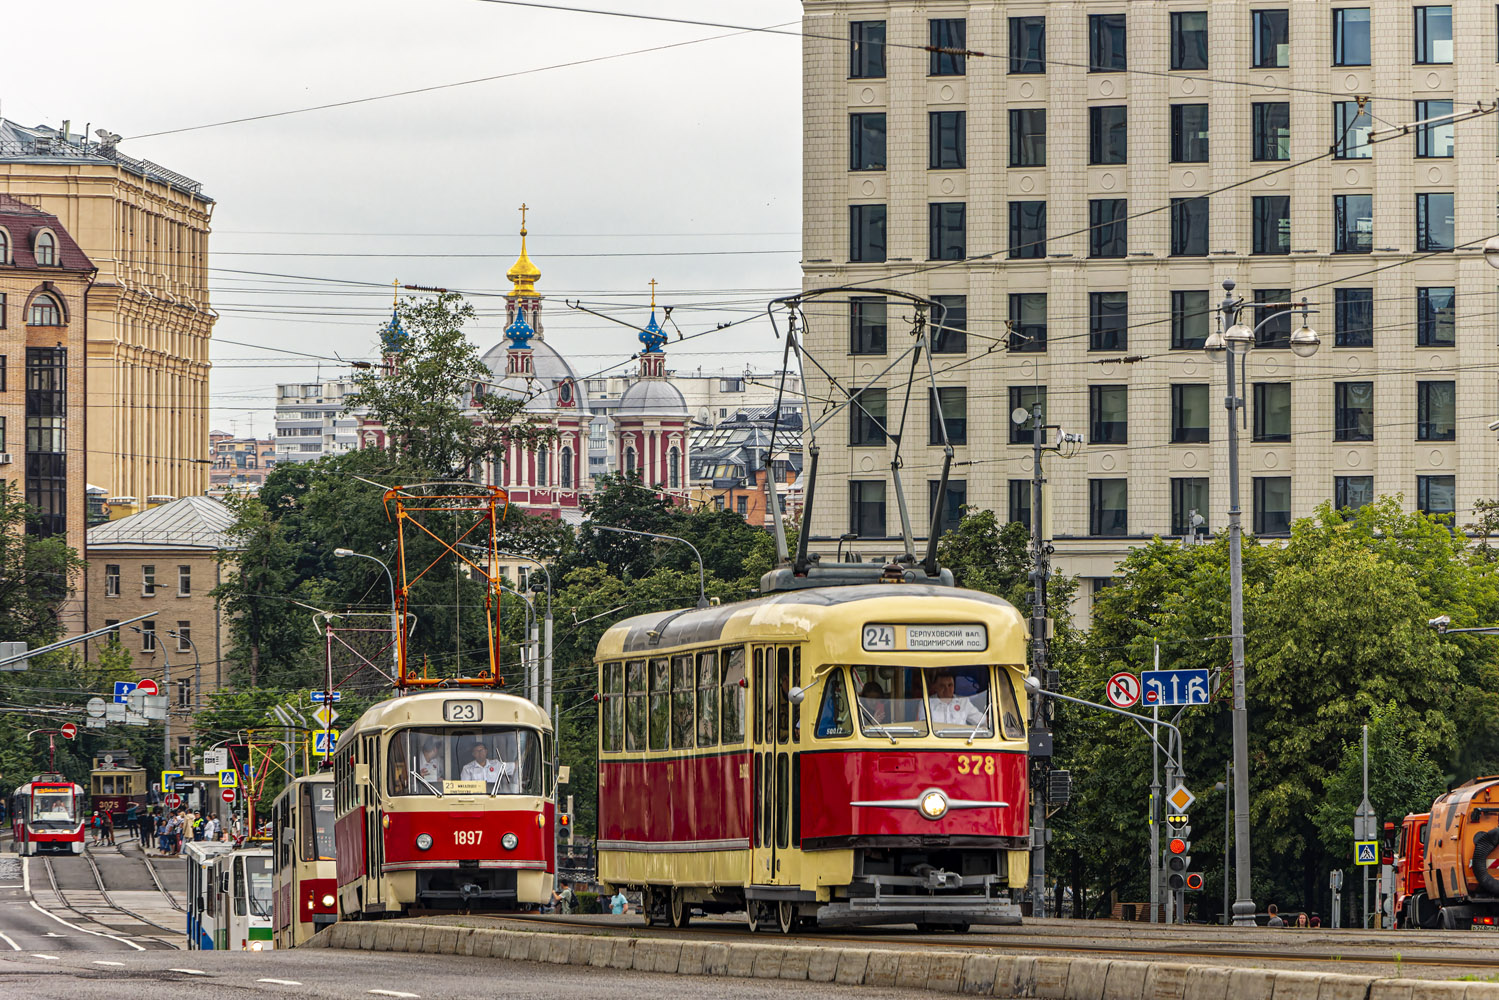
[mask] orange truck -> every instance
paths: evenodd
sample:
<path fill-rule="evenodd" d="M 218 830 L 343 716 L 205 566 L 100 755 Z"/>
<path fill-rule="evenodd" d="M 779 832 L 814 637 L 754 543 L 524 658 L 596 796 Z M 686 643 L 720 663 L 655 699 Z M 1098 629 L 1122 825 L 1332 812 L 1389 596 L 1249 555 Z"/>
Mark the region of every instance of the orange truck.
<path fill-rule="evenodd" d="M 1424 885 L 1420 889 L 1428 901 L 1406 906 L 1414 915 L 1413 922 L 1401 926 L 1437 926 L 1443 929 L 1468 929 L 1477 924 L 1490 927 L 1499 926 L 1499 776 L 1476 778 L 1434 800 L 1423 836 L 1415 842 L 1424 847 L 1420 870 Z M 1402 837 L 1408 843 L 1412 819 L 1420 820 L 1419 815 L 1407 818 Z M 1411 899 L 1415 900 L 1418 890 L 1412 884 Z"/>
<path fill-rule="evenodd" d="M 1426 891 L 1424 864 L 1426 844 L 1430 813 L 1415 813 L 1406 816 L 1395 838 L 1393 857 L 1396 877 L 1394 906 L 1395 926 L 1401 929 L 1429 928 L 1435 926 L 1438 909 Z M 1394 823 L 1386 823 L 1386 831 L 1394 832 Z"/>

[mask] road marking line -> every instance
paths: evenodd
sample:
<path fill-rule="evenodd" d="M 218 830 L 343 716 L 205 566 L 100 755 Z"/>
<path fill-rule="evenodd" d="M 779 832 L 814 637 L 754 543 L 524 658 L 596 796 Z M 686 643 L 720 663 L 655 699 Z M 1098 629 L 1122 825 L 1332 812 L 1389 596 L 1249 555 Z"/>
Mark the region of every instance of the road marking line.
<path fill-rule="evenodd" d="M 126 964 L 122 962 L 103 960 L 95 960 L 92 964 L 104 966 L 122 967 Z"/>
<path fill-rule="evenodd" d="M 21 948 L 12 938 L 0 931 L 0 940 L 2 940 L 10 946 L 13 951 L 20 951 Z"/>
<path fill-rule="evenodd" d="M 290 986 L 302 986 L 301 982 L 289 980 L 273 978 L 261 978 L 256 980 L 256 982 Z"/>
<path fill-rule="evenodd" d="M 60 960 L 58 956 L 37 953 L 33 953 L 33 957 L 45 960 L 49 960 L 56 961 Z"/>
<path fill-rule="evenodd" d="M 420 995 L 415 993 L 376 989 L 371 989 L 366 992 L 375 995 L 402 998 L 419 998 Z"/>
<path fill-rule="evenodd" d="M 106 938 L 126 945 L 137 951 L 145 951 L 146 949 L 130 940 L 105 933 L 89 930 L 85 928 L 71 923 L 61 918 L 41 907 L 33 900 L 30 904 L 36 911 L 71 929 L 93 936 Z"/>
<path fill-rule="evenodd" d="M 182 968 L 171 968 L 168 971 L 197 976 L 205 976 L 208 974 L 201 970 Z"/>

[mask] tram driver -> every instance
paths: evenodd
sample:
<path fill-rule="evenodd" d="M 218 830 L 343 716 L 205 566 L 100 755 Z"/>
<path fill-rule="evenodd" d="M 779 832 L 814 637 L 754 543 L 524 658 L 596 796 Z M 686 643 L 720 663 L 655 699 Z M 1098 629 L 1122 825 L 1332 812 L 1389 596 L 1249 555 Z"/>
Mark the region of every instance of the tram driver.
<path fill-rule="evenodd" d="M 521 792 L 517 764 L 513 762 L 489 758 L 489 749 L 482 740 L 476 740 L 471 749 L 472 759 L 462 767 L 461 778 L 466 781 L 485 781 L 487 790 L 498 793 L 517 793 Z"/>
<path fill-rule="evenodd" d="M 422 778 L 435 786 L 446 777 L 441 743 L 435 735 L 425 735 L 422 740 L 419 756 L 416 761 L 415 771 Z"/>
<path fill-rule="evenodd" d="M 936 726 L 947 725 L 976 726 L 987 724 L 987 712 L 973 703 L 969 697 L 956 695 L 956 679 L 952 672 L 945 670 L 936 673 L 931 679 L 930 711 L 932 724 Z"/>

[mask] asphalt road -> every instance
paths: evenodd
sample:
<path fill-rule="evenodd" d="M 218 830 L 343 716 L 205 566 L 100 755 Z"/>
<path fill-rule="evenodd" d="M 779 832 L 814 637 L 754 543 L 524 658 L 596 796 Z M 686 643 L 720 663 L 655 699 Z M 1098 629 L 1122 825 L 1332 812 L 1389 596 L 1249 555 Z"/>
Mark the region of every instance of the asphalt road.
<path fill-rule="evenodd" d="M 682 976 L 441 956 L 300 949 L 295 951 L 254 953 L 164 952 L 98 955 L 58 950 L 0 956 L 0 997 L 45 1000 L 201 1000 L 254 997 L 333 998 L 441 998 L 447 1000 L 510 998 L 556 1000 L 560 997 L 593 998 L 628 994 L 659 1000 L 905 1000 L 929 993 L 782 981 Z"/>

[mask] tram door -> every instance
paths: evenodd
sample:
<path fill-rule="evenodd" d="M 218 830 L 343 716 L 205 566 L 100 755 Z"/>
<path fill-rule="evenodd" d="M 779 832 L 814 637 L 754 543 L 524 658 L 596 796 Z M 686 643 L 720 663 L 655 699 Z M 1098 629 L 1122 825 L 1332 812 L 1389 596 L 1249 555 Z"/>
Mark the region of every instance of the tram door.
<path fill-rule="evenodd" d="M 366 880 L 366 895 L 362 902 L 367 910 L 372 907 L 383 908 L 384 885 L 383 864 L 383 850 L 384 840 L 380 804 L 383 800 L 379 749 L 380 737 L 378 733 L 363 738 L 361 745 L 357 749 L 368 766 L 369 784 L 364 790 L 365 799 L 366 861 L 368 876 Z"/>
<path fill-rule="evenodd" d="M 800 837 L 798 753 L 801 739 L 800 706 L 791 703 L 786 693 L 802 684 L 801 648 L 792 646 L 765 646 L 754 649 L 756 707 L 755 794 L 756 798 L 754 883 L 762 884 L 800 884 L 800 852 L 796 850 Z"/>

